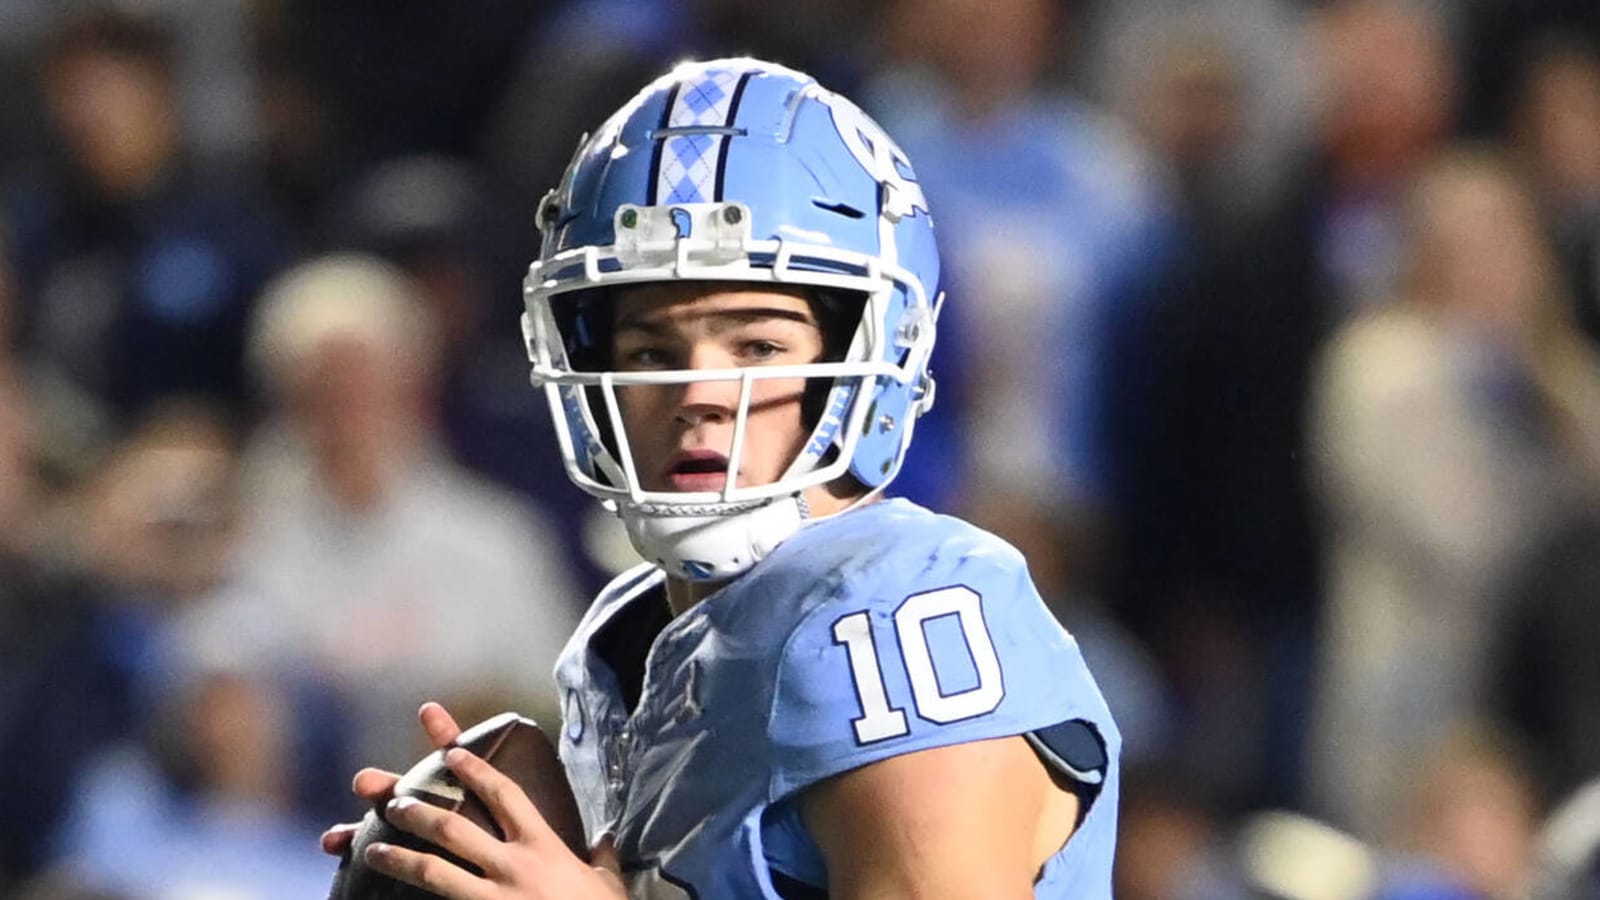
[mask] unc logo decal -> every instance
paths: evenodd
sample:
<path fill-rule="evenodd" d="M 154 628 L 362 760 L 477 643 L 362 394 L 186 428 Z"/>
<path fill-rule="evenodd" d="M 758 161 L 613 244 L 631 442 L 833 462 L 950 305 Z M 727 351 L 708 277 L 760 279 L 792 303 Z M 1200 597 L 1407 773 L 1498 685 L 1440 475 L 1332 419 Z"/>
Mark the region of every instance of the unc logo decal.
<path fill-rule="evenodd" d="M 676 232 L 676 238 L 686 238 L 691 236 L 693 228 L 692 217 L 687 210 L 680 208 L 671 208 L 670 217 Z"/>
<path fill-rule="evenodd" d="M 831 109 L 834 124 L 846 145 L 859 164 L 877 181 L 888 188 L 884 195 L 884 212 L 895 219 L 928 212 L 927 202 L 919 183 L 915 179 L 907 156 L 882 129 L 851 102 L 827 90 L 818 90 L 814 95 Z"/>

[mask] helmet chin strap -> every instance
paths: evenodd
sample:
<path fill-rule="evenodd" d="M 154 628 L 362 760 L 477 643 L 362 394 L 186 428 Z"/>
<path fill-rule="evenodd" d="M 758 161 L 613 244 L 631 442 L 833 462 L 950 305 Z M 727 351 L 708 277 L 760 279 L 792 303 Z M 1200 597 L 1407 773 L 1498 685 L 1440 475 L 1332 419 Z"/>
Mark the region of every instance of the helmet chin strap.
<path fill-rule="evenodd" d="M 632 545 L 640 555 L 662 567 L 669 576 L 691 582 L 712 582 L 730 579 L 744 573 L 802 527 L 810 512 L 800 492 L 767 500 L 729 512 L 724 506 L 678 511 L 669 507 L 620 504 L 619 511 Z"/>

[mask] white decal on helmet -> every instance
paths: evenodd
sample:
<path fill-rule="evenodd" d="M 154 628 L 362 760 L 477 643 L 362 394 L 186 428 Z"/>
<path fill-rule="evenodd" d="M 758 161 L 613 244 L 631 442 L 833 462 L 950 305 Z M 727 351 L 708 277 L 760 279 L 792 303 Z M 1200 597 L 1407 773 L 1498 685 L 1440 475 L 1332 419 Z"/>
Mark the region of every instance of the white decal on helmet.
<path fill-rule="evenodd" d="M 928 212 L 927 202 L 919 183 L 912 178 L 909 159 L 880 126 L 867 117 L 857 106 L 840 96 L 829 91 L 817 89 L 814 96 L 831 110 L 835 125 L 849 150 L 866 171 L 885 188 L 883 201 L 885 214 L 895 221 L 907 216 Z"/>

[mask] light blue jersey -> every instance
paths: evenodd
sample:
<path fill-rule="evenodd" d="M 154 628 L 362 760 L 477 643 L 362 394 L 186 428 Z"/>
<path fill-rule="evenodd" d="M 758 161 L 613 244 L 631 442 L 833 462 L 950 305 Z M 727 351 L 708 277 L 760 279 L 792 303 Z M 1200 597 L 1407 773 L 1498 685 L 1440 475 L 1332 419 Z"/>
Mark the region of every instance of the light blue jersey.
<path fill-rule="evenodd" d="M 1071 636 L 1061 629 L 1039 598 L 1018 551 L 982 530 L 899 499 L 870 504 L 803 529 L 755 567 L 686 613 L 669 620 L 660 571 L 647 565 L 620 576 L 597 599 L 557 665 L 567 719 L 560 750 L 592 839 L 612 832 L 628 869 L 633 898 L 820 898 L 828 881 L 824 859 L 800 820 L 797 795 L 818 780 L 892 756 L 935 746 L 1020 734 L 1078 785 L 1087 813 L 1066 846 L 1047 863 L 1034 893 L 1039 898 L 1109 898 L 1118 790 L 1118 732 Z"/>

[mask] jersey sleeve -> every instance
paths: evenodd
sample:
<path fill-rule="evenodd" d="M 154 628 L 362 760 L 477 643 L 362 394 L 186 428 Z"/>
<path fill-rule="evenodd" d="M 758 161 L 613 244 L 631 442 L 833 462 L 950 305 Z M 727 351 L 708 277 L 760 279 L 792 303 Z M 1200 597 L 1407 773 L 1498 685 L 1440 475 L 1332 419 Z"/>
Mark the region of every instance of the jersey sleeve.
<path fill-rule="evenodd" d="M 958 743 L 1034 732 L 1066 722 L 1083 722 L 1100 740 L 1115 739 L 1108 711 L 1073 638 L 1062 629 L 1040 599 L 1019 553 L 996 542 L 983 546 L 888 558 L 870 573 L 841 585 L 830 598 L 807 612 L 787 638 L 779 664 L 768 727 L 773 756 L 772 800 L 782 798 L 820 779 L 899 754 Z"/>

